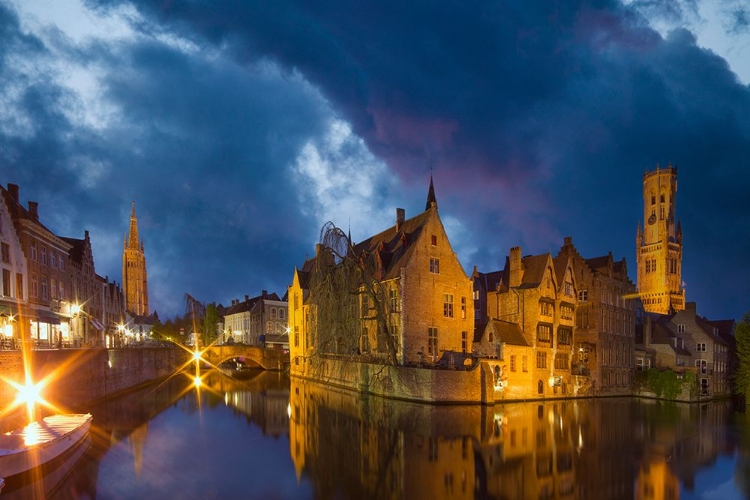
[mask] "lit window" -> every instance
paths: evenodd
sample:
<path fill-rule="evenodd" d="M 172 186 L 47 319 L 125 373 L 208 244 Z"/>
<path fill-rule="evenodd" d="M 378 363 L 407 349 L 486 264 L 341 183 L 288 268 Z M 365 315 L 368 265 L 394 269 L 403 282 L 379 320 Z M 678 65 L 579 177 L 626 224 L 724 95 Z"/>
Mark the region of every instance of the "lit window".
<path fill-rule="evenodd" d="M 437 258 L 430 258 L 430 265 L 429 269 L 430 273 L 437 274 L 439 274 L 439 259 Z"/>
<path fill-rule="evenodd" d="M 428 327 L 428 355 L 437 356 L 438 348 L 438 329 L 435 327 Z"/>
<path fill-rule="evenodd" d="M 466 319 L 466 297 L 461 297 L 461 317 L 462 319 Z"/>
<path fill-rule="evenodd" d="M 578 298 L 579 302 L 587 302 L 588 300 L 588 290 L 580 290 L 578 294 Z"/>
<path fill-rule="evenodd" d="M 451 294 L 444 294 L 444 317 L 453 317 L 453 295 Z"/>

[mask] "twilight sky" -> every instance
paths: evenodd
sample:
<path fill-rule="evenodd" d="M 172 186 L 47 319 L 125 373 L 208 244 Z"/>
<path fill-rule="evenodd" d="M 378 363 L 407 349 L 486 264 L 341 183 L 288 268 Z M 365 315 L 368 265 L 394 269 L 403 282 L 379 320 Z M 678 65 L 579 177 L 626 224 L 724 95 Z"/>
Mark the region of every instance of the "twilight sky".
<path fill-rule="evenodd" d="M 514 1 L 305 2 L 144 0 L 0 0 L 0 184 L 19 183 L 22 202 L 38 201 L 41 221 L 58 235 L 80 238 L 90 230 L 97 273 L 121 283 L 122 240 L 128 228 L 131 202 L 135 200 L 141 238 L 145 241 L 151 307 L 164 319 L 184 312 L 184 293 L 220 304 L 265 290 L 283 295 L 296 267 L 312 254 L 322 225 L 329 219 L 360 241 L 394 224 L 397 206 L 410 217 L 423 211 L 431 171 L 442 218 L 465 272 L 500 270 L 511 246 L 521 245 L 523 254 L 556 253 L 568 235 L 585 258 L 608 254 L 627 260 L 631 279 L 636 280 L 635 235 L 642 218 L 642 173 L 670 163 L 678 168 L 677 216 L 684 231 L 683 279 L 687 297 L 709 319 L 741 318 L 750 306 L 750 5 L 745 0 Z"/>

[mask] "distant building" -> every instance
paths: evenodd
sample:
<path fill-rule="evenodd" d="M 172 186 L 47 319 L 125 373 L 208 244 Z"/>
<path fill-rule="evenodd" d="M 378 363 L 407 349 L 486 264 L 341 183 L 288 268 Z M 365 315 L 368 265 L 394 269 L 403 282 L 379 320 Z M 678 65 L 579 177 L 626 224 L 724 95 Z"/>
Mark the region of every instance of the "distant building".
<path fill-rule="evenodd" d="M 288 348 L 287 301 L 281 298 L 275 293 L 269 293 L 264 289 L 260 295 L 251 298 L 246 294 L 244 300 L 233 300 L 230 306 L 224 310 L 223 315 L 224 330 L 222 342 L 227 342 L 231 336 L 233 341 L 259 347 Z M 267 345 L 270 339 L 271 345 Z"/>
<path fill-rule="evenodd" d="M 679 222 L 675 223 L 675 197 L 677 190 L 677 169 L 671 166 L 644 173 L 643 190 L 644 210 L 643 215 L 644 227 L 638 226 L 636 241 L 637 286 L 645 311 L 662 314 L 683 310 L 685 306 L 685 296 L 681 278 L 682 254 L 682 230 Z"/>
<path fill-rule="evenodd" d="M 668 368 L 678 373 L 694 375 L 698 395 L 705 397 L 723 397 L 731 394 L 730 379 L 730 369 L 732 362 L 733 347 L 728 337 L 728 321 L 711 321 L 696 314 L 696 303 L 688 302 L 684 310 L 665 315 L 651 313 L 646 315 L 646 320 L 643 326 L 638 328 L 636 351 L 636 369 L 640 371 L 651 367 L 661 369 Z"/>
<path fill-rule="evenodd" d="M 566 237 L 558 255 L 571 258 L 577 285 L 576 332 L 573 353 L 573 369 L 576 374 L 590 376 L 592 386 L 598 395 L 626 395 L 632 392 L 633 355 L 635 334 L 636 314 L 639 304 L 635 286 L 629 278 L 625 259 L 616 262 L 610 253 L 604 256 L 586 259 L 581 256 L 573 244 L 572 237 Z"/>
<path fill-rule="evenodd" d="M 149 316 L 149 308 L 146 261 L 143 241 L 139 239 L 135 205 L 133 201 L 131 214 L 129 234 L 124 239 L 122 282 L 126 310 L 136 316 Z"/>
<path fill-rule="evenodd" d="M 472 285 L 451 246 L 439 215 L 433 182 L 431 178 L 425 211 L 407 220 L 404 209 L 397 209 L 395 225 L 355 245 L 349 241 L 348 257 L 370 270 L 374 278 L 371 284 L 362 284 L 359 293 L 351 295 L 344 312 L 351 321 L 341 328 L 341 336 L 331 339 L 322 337 L 328 332 L 318 332 L 319 319 L 331 311 L 320 310 L 325 306 L 320 297 L 316 297 L 311 286 L 317 269 L 333 266 L 340 270 L 330 250 L 320 243 L 317 247 L 315 257 L 306 261 L 301 268 L 296 269 L 288 293 L 289 304 L 290 350 L 293 372 L 306 370 L 305 366 L 317 356 L 342 355 L 373 361 L 397 364 L 436 364 L 444 354 L 470 351 L 474 325 Z"/>

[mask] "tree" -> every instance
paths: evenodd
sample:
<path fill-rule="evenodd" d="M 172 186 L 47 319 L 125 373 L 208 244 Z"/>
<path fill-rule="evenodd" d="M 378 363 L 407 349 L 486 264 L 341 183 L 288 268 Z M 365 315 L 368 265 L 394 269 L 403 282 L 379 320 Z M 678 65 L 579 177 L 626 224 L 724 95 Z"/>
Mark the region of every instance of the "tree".
<path fill-rule="evenodd" d="M 203 317 L 202 333 L 202 339 L 203 345 L 209 345 L 216 340 L 218 333 L 218 325 L 220 318 L 217 307 L 214 303 L 210 303 L 205 308 L 205 313 Z"/>
<path fill-rule="evenodd" d="M 739 363 L 735 377 L 735 385 L 737 393 L 744 396 L 746 404 L 750 406 L 750 311 L 744 315 L 743 321 L 736 326 L 735 335 Z"/>
<path fill-rule="evenodd" d="M 311 275 L 310 286 L 311 301 L 314 305 L 312 336 L 317 353 L 356 355 L 361 353 L 362 344 L 366 342 L 369 349 L 386 364 L 397 364 L 398 341 L 395 334 L 398 320 L 391 304 L 392 294 L 397 292 L 396 283 L 382 280 L 383 265 L 378 252 L 362 249 L 356 252 L 346 234 L 329 221 L 322 227 L 320 239 L 322 247 Z"/>

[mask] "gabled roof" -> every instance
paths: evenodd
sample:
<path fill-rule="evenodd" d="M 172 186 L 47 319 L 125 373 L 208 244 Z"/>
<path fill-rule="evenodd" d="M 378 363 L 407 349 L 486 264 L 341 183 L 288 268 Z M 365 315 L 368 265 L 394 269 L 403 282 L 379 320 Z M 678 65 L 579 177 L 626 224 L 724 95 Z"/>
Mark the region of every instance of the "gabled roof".
<path fill-rule="evenodd" d="M 254 297 L 244 301 L 242 301 L 228 307 L 223 315 L 226 316 L 246 312 L 250 312 L 255 305 L 261 298 L 259 295 L 258 297 Z"/>
<path fill-rule="evenodd" d="M 503 271 L 496 271 L 488 273 L 483 273 L 475 270 L 473 275 L 475 287 L 476 287 L 487 292 L 496 290 L 497 286 L 501 281 L 504 273 Z"/>
<path fill-rule="evenodd" d="M 504 343 L 511 345 L 530 347 L 530 345 L 524 336 L 518 324 L 506 321 L 493 319 L 488 324 L 487 328 L 491 328 Z"/>
<path fill-rule="evenodd" d="M 74 262 L 81 263 L 83 262 L 83 257 L 85 253 L 85 243 L 86 243 L 84 239 L 80 239 L 65 237 L 60 238 L 71 245 L 71 249 L 69 252 L 71 258 Z"/>
<path fill-rule="evenodd" d="M 522 282 L 521 283 L 520 288 L 535 288 L 540 285 L 544 277 L 550 255 L 548 252 L 544 254 L 526 256 L 522 258 L 523 272 Z"/>
<path fill-rule="evenodd" d="M 565 273 L 571 260 L 568 256 L 562 256 L 558 255 L 558 256 L 552 258 L 553 267 L 557 283 L 558 288 L 562 285 L 564 281 Z"/>
<path fill-rule="evenodd" d="M 398 277 L 400 273 L 400 269 L 407 263 L 414 248 L 412 244 L 420 235 L 431 215 L 437 211 L 434 204 L 430 209 L 410 219 L 405 220 L 399 227 L 395 225 L 355 245 L 353 250 L 357 256 L 366 253 L 373 254 L 381 266 L 382 274 L 381 279 L 386 280 Z"/>

